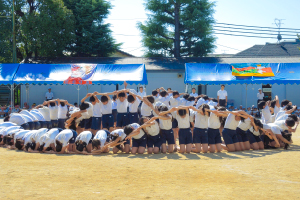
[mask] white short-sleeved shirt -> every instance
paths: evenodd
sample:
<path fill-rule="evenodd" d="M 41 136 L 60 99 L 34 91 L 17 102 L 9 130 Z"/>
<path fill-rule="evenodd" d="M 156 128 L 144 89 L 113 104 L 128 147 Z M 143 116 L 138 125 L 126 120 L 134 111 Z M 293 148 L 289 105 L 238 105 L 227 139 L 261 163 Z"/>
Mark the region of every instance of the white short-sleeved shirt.
<path fill-rule="evenodd" d="M 288 127 L 286 125 L 285 120 L 277 120 L 279 121 L 275 121 L 274 124 L 276 125 L 280 128 L 282 132 L 288 130 Z"/>
<path fill-rule="evenodd" d="M 111 135 L 119 137 L 121 137 L 120 141 L 122 141 L 126 138 L 126 134 L 125 134 L 123 129 L 117 129 L 113 131 L 112 130 Z"/>
<path fill-rule="evenodd" d="M 159 127 L 159 126 L 156 120 L 154 121 L 154 125 L 149 126 L 145 128 L 146 131 L 149 135 L 154 136 L 158 135 L 160 130 Z"/>
<path fill-rule="evenodd" d="M 112 108 L 113 110 L 117 109 L 117 105 L 116 101 L 112 101 Z"/>
<path fill-rule="evenodd" d="M 49 93 L 48 91 L 45 95 L 46 99 L 48 100 L 53 99 L 54 96 L 52 92 Z"/>
<path fill-rule="evenodd" d="M 6 136 L 6 135 L 10 135 L 14 134 L 14 133 L 19 131 L 21 127 L 19 126 L 9 126 L 11 127 L 7 127 L 3 129 L 1 135 Z"/>
<path fill-rule="evenodd" d="M 263 108 L 262 111 L 262 117 L 263 123 L 267 123 L 265 124 L 271 123 L 271 114 L 269 108 L 269 106 L 265 106 L 264 110 Z"/>
<path fill-rule="evenodd" d="M 221 125 L 219 118 L 217 115 L 211 112 L 210 115 L 209 119 L 208 120 L 208 128 L 215 129 L 219 129 Z M 216 110 L 213 108 L 211 108 L 211 110 Z"/>
<path fill-rule="evenodd" d="M 170 96 L 166 95 L 168 96 L 162 97 L 160 96 L 158 101 L 159 101 L 164 104 L 168 107 L 170 106 Z"/>
<path fill-rule="evenodd" d="M 243 121 L 245 122 L 239 121 L 238 128 L 239 128 L 244 131 L 246 131 L 252 127 L 252 124 L 250 118 L 248 118 Z"/>
<path fill-rule="evenodd" d="M 38 109 L 39 111 L 43 116 L 46 122 L 47 121 L 51 121 L 50 115 L 50 111 L 48 107 L 44 106 L 43 107 Z"/>
<path fill-rule="evenodd" d="M 178 107 L 180 104 L 182 99 L 179 97 L 175 98 L 172 96 L 171 95 L 169 102 L 170 102 L 170 106 L 171 108 L 176 107 Z"/>
<path fill-rule="evenodd" d="M 159 100 L 159 95 L 155 96 L 153 96 L 154 98 L 154 103 L 158 102 Z"/>
<path fill-rule="evenodd" d="M 35 120 L 29 116 L 21 114 L 24 119 L 25 119 L 26 123 L 31 122 L 32 122 Z"/>
<path fill-rule="evenodd" d="M 195 122 L 194 127 L 203 129 L 207 129 L 208 127 L 208 121 L 209 117 L 206 115 L 201 115 L 203 114 L 196 112 L 198 111 L 193 111 L 193 112 L 195 116 Z"/>
<path fill-rule="evenodd" d="M 25 115 L 31 118 L 33 122 L 34 121 L 38 121 L 38 119 L 31 113 L 26 110 L 22 110 L 20 113 L 20 114 Z"/>
<path fill-rule="evenodd" d="M 100 140 L 100 146 L 101 148 L 105 146 L 105 142 L 106 142 L 108 135 L 107 137 L 107 132 L 103 130 L 99 130 L 96 134 L 94 138 L 94 140 L 96 139 Z"/>
<path fill-rule="evenodd" d="M 40 143 L 41 145 L 41 137 L 47 133 L 48 131 L 48 129 L 46 128 L 42 128 L 38 130 L 37 131 L 37 132 L 33 134 L 31 138 L 33 138 L 31 139 L 37 143 Z"/>
<path fill-rule="evenodd" d="M 235 115 L 234 115 L 230 113 L 227 118 L 225 122 L 224 128 L 226 128 L 232 130 L 236 130 L 237 127 L 239 123 L 240 122 L 235 120 Z"/>
<path fill-rule="evenodd" d="M 196 101 L 187 101 L 186 104 L 186 106 L 194 106 L 195 102 Z"/>
<path fill-rule="evenodd" d="M 227 95 L 227 91 L 225 90 L 219 90 L 217 93 L 217 97 L 218 95 L 219 99 L 227 99 L 225 98 L 229 95 Z"/>
<path fill-rule="evenodd" d="M 38 121 L 45 121 L 45 119 L 41 113 L 36 109 L 34 109 L 29 112 L 36 117 Z"/>
<path fill-rule="evenodd" d="M 33 137 L 31 136 L 37 132 L 37 130 L 33 130 L 28 132 L 24 135 L 23 139 L 24 143 L 24 146 L 28 145 L 27 144 L 32 142 L 31 138 Z"/>
<path fill-rule="evenodd" d="M 58 106 L 57 105 L 53 106 L 54 107 L 50 106 L 48 107 L 50 112 L 50 119 L 53 120 L 57 120 L 58 118 Z"/>
<path fill-rule="evenodd" d="M 15 144 L 17 139 L 22 139 L 24 137 L 26 133 L 30 132 L 30 130 L 22 130 L 18 132 L 14 135 L 14 144 Z"/>
<path fill-rule="evenodd" d="M 177 112 L 176 114 L 176 119 L 178 123 L 178 128 L 181 129 L 185 129 L 190 128 L 190 115 L 188 112 L 184 118 L 183 119 L 180 115 L 179 116 Z"/>
<path fill-rule="evenodd" d="M 89 131 L 84 131 L 80 133 L 76 138 L 75 142 L 79 141 L 86 142 L 84 143 L 89 144 L 89 142 L 92 138 L 92 133 Z"/>
<path fill-rule="evenodd" d="M 209 102 L 209 100 L 205 100 L 202 98 L 200 98 L 197 102 L 196 106 L 197 110 L 202 104 L 208 104 Z"/>
<path fill-rule="evenodd" d="M 187 100 L 183 98 L 181 98 L 181 100 L 179 104 L 179 106 L 186 106 Z"/>
<path fill-rule="evenodd" d="M 132 113 L 137 113 L 138 112 L 138 108 L 141 101 L 137 98 L 136 99 L 133 103 L 129 103 L 129 112 Z"/>
<path fill-rule="evenodd" d="M 287 115 L 285 110 L 282 110 L 278 112 L 275 118 L 275 121 L 286 119 L 287 119 L 288 113 Z"/>
<path fill-rule="evenodd" d="M 144 116 L 151 116 L 152 111 L 151 107 L 150 107 L 143 102 L 141 108 L 141 115 Z"/>
<path fill-rule="evenodd" d="M 144 90 L 142 93 L 140 92 L 137 93 L 138 96 L 142 96 L 140 97 L 142 98 L 146 96 L 146 92 Z"/>
<path fill-rule="evenodd" d="M 87 110 L 88 118 L 93 117 L 93 107 L 92 103 L 88 102 L 84 102 L 90 105 L 89 106 L 86 110 Z"/>
<path fill-rule="evenodd" d="M 198 98 L 198 94 L 196 93 L 190 93 L 190 96 L 192 96 L 196 98 L 197 96 Z"/>
<path fill-rule="evenodd" d="M 254 126 L 250 127 L 249 131 L 254 135 L 257 136 L 261 135 L 260 134 L 260 132 L 258 131 L 254 131 L 256 130 L 252 127 Z"/>
<path fill-rule="evenodd" d="M 14 113 L 10 115 L 10 117 L 9 121 L 18 125 L 22 125 L 22 124 L 26 123 L 26 120 L 23 116 L 23 115 L 15 113 Z"/>
<path fill-rule="evenodd" d="M 68 109 L 66 105 L 64 106 L 59 105 L 58 108 L 58 119 L 66 119 L 67 117 L 67 115 Z"/>
<path fill-rule="evenodd" d="M 172 129 L 172 116 L 171 114 L 167 114 L 167 116 L 171 117 L 170 119 L 165 120 L 159 119 L 159 125 L 161 129 L 166 130 L 170 130 Z"/>
<path fill-rule="evenodd" d="M 259 94 L 261 93 L 257 93 L 257 96 L 258 100 L 262 100 L 264 96 L 264 93 Z"/>
<path fill-rule="evenodd" d="M 97 101 L 94 106 L 93 104 L 93 117 L 102 117 L 101 106 L 102 108 L 102 103 L 100 102 L 97 103 Z"/>
<path fill-rule="evenodd" d="M 139 134 L 135 136 L 133 136 L 134 139 L 138 139 L 142 138 L 145 134 L 145 132 L 141 129 Z M 140 125 L 136 123 L 132 123 L 134 124 L 130 124 L 133 129 L 135 130 L 140 127 Z"/>
<path fill-rule="evenodd" d="M 0 124 L 0 128 L 8 127 L 13 126 L 17 126 L 17 124 L 12 122 L 4 122 Z"/>
<path fill-rule="evenodd" d="M 210 100 L 207 104 L 210 106 L 214 106 L 212 107 L 217 106 L 218 103 Z M 198 107 L 197 106 L 197 108 L 198 108 Z"/>
<path fill-rule="evenodd" d="M 68 144 L 70 139 L 73 137 L 73 133 L 71 129 L 66 129 L 62 131 L 55 137 L 55 141 L 57 140 L 62 143 L 62 147 L 66 147 Z"/>
<path fill-rule="evenodd" d="M 117 104 L 117 112 L 120 113 L 127 113 L 128 101 L 126 98 L 122 103 L 119 99 L 116 100 Z"/>
<path fill-rule="evenodd" d="M 108 100 L 107 104 L 106 105 L 102 104 L 101 109 L 102 107 L 102 114 L 104 115 L 108 114 L 112 114 L 112 100 Z"/>
<path fill-rule="evenodd" d="M 47 148 L 51 145 L 49 144 L 55 143 L 55 139 L 56 137 L 59 133 L 59 129 L 55 128 L 54 128 L 52 129 L 51 129 L 45 134 L 41 137 L 40 141 L 41 143 L 39 144 L 43 145 L 41 144 L 45 144 L 44 147 L 45 148 Z"/>

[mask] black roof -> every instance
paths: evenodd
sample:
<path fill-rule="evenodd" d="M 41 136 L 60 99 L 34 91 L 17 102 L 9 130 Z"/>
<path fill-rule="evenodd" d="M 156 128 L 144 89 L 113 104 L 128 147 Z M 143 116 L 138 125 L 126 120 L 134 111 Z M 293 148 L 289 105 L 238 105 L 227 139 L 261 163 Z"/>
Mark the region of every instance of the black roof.
<path fill-rule="evenodd" d="M 267 43 L 264 45 L 255 45 L 252 47 L 240 52 L 235 55 L 235 57 L 269 57 L 288 56 L 300 56 L 300 43 L 298 39 L 292 42 L 287 42 L 289 41 L 278 43 Z"/>
<path fill-rule="evenodd" d="M 87 57 L 83 58 L 79 57 L 71 57 L 49 58 L 32 58 L 24 60 L 22 63 L 43 64 L 61 64 L 80 63 L 119 64 L 145 64 L 147 71 L 170 71 L 185 72 L 185 63 L 296 63 L 300 62 L 300 57 L 289 57 L 253 57 L 255 58 L 247 57 L 192 57 L 176 59 L 177 58 L 150 58 L 128 57 Z"/>

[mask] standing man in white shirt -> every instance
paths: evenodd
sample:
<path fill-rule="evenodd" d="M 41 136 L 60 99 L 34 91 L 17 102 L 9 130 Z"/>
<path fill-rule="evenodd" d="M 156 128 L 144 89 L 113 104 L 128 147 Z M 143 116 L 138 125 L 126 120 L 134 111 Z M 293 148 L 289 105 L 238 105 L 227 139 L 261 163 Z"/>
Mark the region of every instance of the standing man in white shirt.
<path fill-rule="evenodd" d="M 264 93 L 263 93 L 261 88 L 258 89 L 259 93 L 257 93 L 257 108 L 258 106 L 259 102 L 263 101 Z"/>
<path fill-rule="evenodd" d="M 46 101 L 52 100 L 54 96 L 52 92 L 51 91 L 51 86 L 50 88 L 49 86 L 48 91 L 45 95 Z"/>
<path fill-rule="evenodd" d="M 196 88 L 192 88 L 192 93 L 190 93 L 190 96 L 192 96 L 196 98 L 197 96 L 198 98 L 198 94 L 196 92 Z"/>
<path fill-rule="evenodd" d="M 225 85 L 221 85 L 221 90 L 218 91 L 217 94 L 218 105 L 221 106 L 222 106 L 226 107 L 227 105 L 227 100 L 228 100 L 227 96 L 227 92 L 225 89 L 224 91 Z"/>
<path fill-rule="evenodd" d="M 144 91 L 144 87 L 142 86 L 139 87 L 139 92 L 136 94 L 142 98 L 146 96 L 146 92 Z"/>

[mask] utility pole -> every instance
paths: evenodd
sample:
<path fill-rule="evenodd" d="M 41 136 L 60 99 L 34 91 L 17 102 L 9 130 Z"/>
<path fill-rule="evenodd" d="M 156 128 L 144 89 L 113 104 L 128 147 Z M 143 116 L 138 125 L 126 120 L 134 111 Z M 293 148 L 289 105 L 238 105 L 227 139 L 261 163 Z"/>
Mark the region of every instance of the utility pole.
<path fill-rule="evenodd" d="M 280 33 L 280 30 L 282 23 L 283 25 L 282 21 L 286 19 L 279 19 L 275 18 L 274 20 L 275 24 L 278 28 L 278 33 L 277 40 L 278 38 L 278 43 L 279 43 L 281 39 L 282 41 L 282 37 Z"/>

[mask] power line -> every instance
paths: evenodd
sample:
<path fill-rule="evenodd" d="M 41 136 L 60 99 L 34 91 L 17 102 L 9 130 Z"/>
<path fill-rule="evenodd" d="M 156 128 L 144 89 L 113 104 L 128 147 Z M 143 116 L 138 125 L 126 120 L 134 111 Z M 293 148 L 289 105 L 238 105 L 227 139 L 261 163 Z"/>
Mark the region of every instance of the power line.
<path fill-rule="evenodd" d="M 271 37 L 257 36 L 243 35 L 232 34 L 222 33 L 213 33 L 216 34 L 226 35 L 233 36 L 239 36 L 246 37 L 259 38 L 263 38 L 274 39 L 278 39 L 275 37 Z M 287 39 L 296 39 L 294 38 L 284 38 Z"/>
<path fill-rule="evenodd" d="M 258 31 L 272 32 L 276 32 L 279 30 L 265 30 L 261 29 L 247 28 L 233 27 L 229 27 L 223 26 L 213 25 L 213 27 L 228 29 L 244 30 L 256 31 L 260 32 Z M 299 32 L 291 31 L 280 31 L 280 32 L 295 33 L 296 33 L 296 34 L 300 32 L 299 30 Z"/>
<path fill-rule="evenodd" d="M 236 33 L 240 33 L 253 34 L 262 35 L 260 34 L 265 35 L 276 35 L 276 36 L 279 34 L 262 33 L 252 32 L 248 32 L 236 31 L 226 30 L 216 29 L 212 29 L 218 31 L 223 31 Z M 296 34 L 294 35 L 282 34 L 280 35 L 289 36 L 296 36 Z"/>
<path fill-rule="evenodd" d="M 222 23 L 214 23 L 217 24 L 221 24 L 233 26 L 240 26 L 245 27 L 262 28 L 273 29 L 277 29 L 279 28 L 273 27 L 267 27 L 255 26 L 241 25 L 234 24 Z M 300 30 L 300 29 L 288 28 L 282 28 L 280 29 L 293 30 Z"/>
<path fill-rule="evenodd" d="M 215 44 L 219 46 L 220 46 L 231 49 L 239 51 L 242 51 L 231 47 L 230 47 L 218 44 Z"/>

